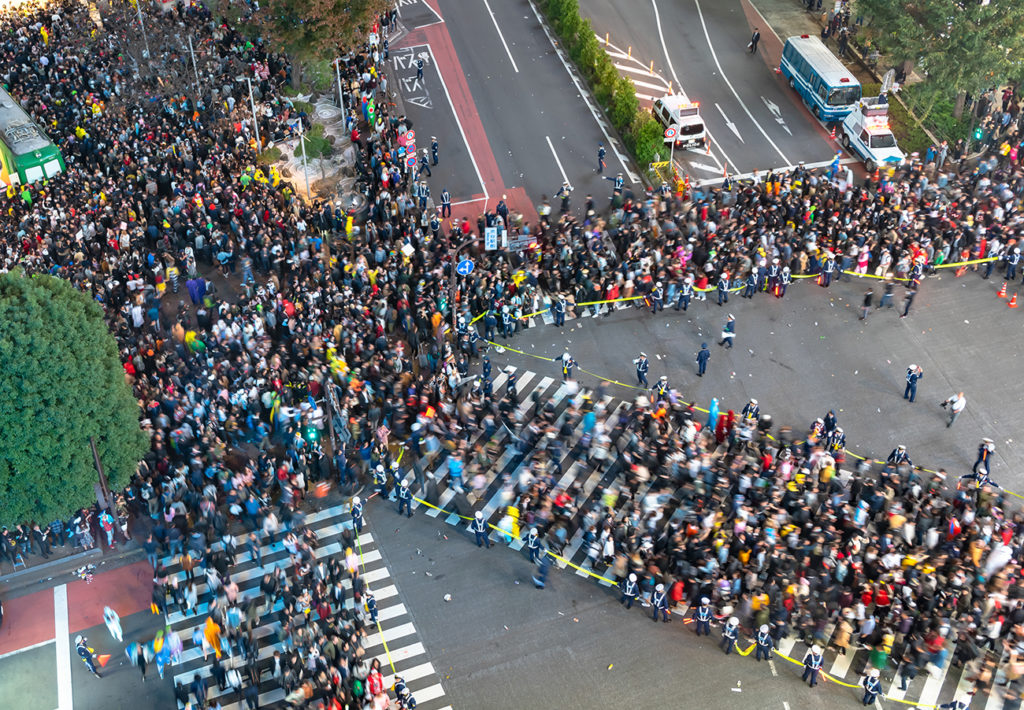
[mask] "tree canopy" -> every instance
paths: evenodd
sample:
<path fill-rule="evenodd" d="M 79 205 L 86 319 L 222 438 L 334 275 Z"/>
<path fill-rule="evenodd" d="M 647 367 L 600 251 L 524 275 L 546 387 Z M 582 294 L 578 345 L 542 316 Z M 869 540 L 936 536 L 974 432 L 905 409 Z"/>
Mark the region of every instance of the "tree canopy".
<path fill-rule="evenodd" d="M 124 376 L 114 337 L 106 327 L 101 306 L 65 281 L 45 275 L 27 276 L 19 271 L 0 275 L 0 409 L 0 521 L 9 524 L 34 519 L 43 524 L 96 500 L 93 485 L 98 480 L 89 443 L 91 435 L 113 490 L 126 484 L 147 447 L 147 439 L 139 425 L 139 410 Z"/>
<path fill-rule="evenodd" d="M 1020 29 L 1024 24 L 1024 4 L 1016 0 L 994 0 L 985 6 L 973 0 L 856 0 L 856 12 L 869 18 L 871 39 L 881 51 L 898 61 L 912 60 L 928 74 L 927 86 L 933 97 L 973 92 L 1024 77 L 1024 34 Z"/>
<path fill-rule="evenodd" d="M 253 17 L 262 35 L 271 42 L 272 46 L 279 47 L 294 56 L 316 56 L 332 60 L 337 47 L 346 48 L 364 41 L 377 15 L 393 6 L 392 0 L 265 0 Z"/>

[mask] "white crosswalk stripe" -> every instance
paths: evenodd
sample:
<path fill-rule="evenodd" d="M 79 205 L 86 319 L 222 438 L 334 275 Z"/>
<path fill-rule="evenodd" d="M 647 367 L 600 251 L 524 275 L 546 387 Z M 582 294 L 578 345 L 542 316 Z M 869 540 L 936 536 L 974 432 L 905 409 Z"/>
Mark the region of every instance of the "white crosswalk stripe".
<path fill-rule="evenodd" d="M 356 552 L 361 554 L 362 576 L 377 601 L 379 629 L 367 620 L 367 634 L 362 644 L 369 659 L 379 658 L 385 675 L 385 687 L 391 687 L 395 674 L 403 677 L 421 709 L 438 710 L 448 707 L 438 673 L 428 659 L 413 622 L 369 529 L 374 519 L 384 517 L 387 511 L 367 511 L 365 518 L 367 524 L 357 539 Z M 178 663 L 169 667 L 173 679 L 188 687 L 196 673 L 208 678 L 208 699 L 219 701 L 223 710 L 241 710 L 247 706 L 231 688 L 221 691 L 211 676 L 213 653 L 204 659 L 203 649 L 192 643 L 193 632 L 205 624 L 209 604 L 205 601 L 197 607 L 198 614 L 186 616 L 176 609 L 167 615 L 168 624 L 181 638 L 185 648 Z M 261 615 L 253 631 L 259 649 L 257 664 L 260 668 L 259 699 L 261 709 L 283 707 L 285 694 L 278 681 L 267 672 L 276 650 L 286 654 L 285 644 L 279 637 L 281 626 L 278 613 L 284 607 L 280 598 L 272 608 Z M 248 553 L 238 554 L 237 563 L 229 572 L 231 579 L 239 585 L 241 606 L 252 598 L 264 601 L 259 585 L 263 573 L 272 571 L 275 565 L 288 566 L 291 562 L 279 539 L 276 545 L 262 545 L 263 567 L 257 566 Z M 344 554 L 342 532 L 344 527 L 351 529 L 347 506 L 339 505 L 308 516 L 305 523 L 318 534 L 319 542 L 315 555 L 319 559 Z M 200 598 L 208 594 L 205 578 L 196 571 Z M 351 607 L 351 582 L 346 578 L 342 584 L 347 593 L 346 604 Z M 169 566 L 170 574 L 185 582 L 185 573 Z M 237 655 L 221 661 L 227 667 L 241 662 Z M 311 611 L 309 619 L 317 618 L 316 611 Z M 388 657 L 394 664 L 394 672 L 389 664 Z"/>

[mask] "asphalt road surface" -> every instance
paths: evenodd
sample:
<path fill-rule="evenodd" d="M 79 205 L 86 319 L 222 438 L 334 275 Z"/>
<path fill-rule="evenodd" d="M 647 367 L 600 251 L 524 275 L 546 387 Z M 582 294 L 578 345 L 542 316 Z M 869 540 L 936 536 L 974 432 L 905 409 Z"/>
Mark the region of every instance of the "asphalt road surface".
<path fill-rule="evenodd" d="M 775 72 L 782 45 L 746 0 L 638 0 L 580 0 L 581 13 L 590 20 L 598 36 L 609 39 L 607 49 L 623 74 L 633 79 L 646 103 L 666 92 L 665 85 L 701 104 L 701 113 L 711 136 L 710 152 L 691 150 L 676 153 L 677 160 L 694 180 L 721 178 L 726 168 L 731 175 L 796 165 L 802 161 L 808 164 L 826 164 L 835 157 L 836 147 L 823 127 L 808 112 L 798 97 Z M 756 56 L 746 50 L 754 26 L 760 26 L 762 39 Z"/>

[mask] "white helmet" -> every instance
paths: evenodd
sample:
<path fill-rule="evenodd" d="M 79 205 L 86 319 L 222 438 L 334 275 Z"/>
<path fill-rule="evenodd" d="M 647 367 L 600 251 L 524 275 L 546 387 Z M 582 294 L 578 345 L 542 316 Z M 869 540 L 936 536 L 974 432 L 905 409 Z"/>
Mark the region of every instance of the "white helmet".
<path fill-rule="evenodd" d="M 530 534 L 534 536 L 535 536 L 539 533 L 538 532 L 536 527 L 532 527 L 530 530 Z"/>
<path fill-rule="evenodd" d="M 664 375 L 660 377 L 660 380 L 665 381 L 667 381 L 668 377 Z"/>
<path fill-rule="evenodd" d="M 83 636 L 78 634 L 75 638 L 75 643 L 76 645 L 81 644 L 84 640 Z"/>
<path fill-rule="evenodd" d="M 768 633 L 769 631 L 769 626 L 766 624 L 762 624 L 760 627 L 760 632 L 763 633 Z"/>
<path fill-rule="evenodd" d="M 691 284 L 693 283 L 693 277 L 691 276 L 687 276 L 684 283 Z"/>
<path fill-rule="evenodd" d="M 820 655 L 822 651 L 821 647 L 818 645 L 814 645 L 811 650 L 813 654 L 818 655 Z"/>
<path fill-rule="evenodd" d="M 915 370 L 917 369 L 917 365 L 912 363 L 909 367 L 910 370 Z"/>
<path fill-rule="evenodd" d="M 398 461 L 392 461 L 390 465 L 392 469 L 398 469 L 400 465 Z"/>
<path fill-rule="evenodd" d="M 376 468 L 377 471 L 383 473 L 384 471 L 384 467 L 382 464 L 378 464 Z"/>
<path fill-rule="evenodd" d="M 739 621 L 737 617 L 731 617 L 729 620 L 728 624 L 731 626 L 737 626 L 739 622 Z"/>
<path fill-rule="evenodd" d="M 659 281 L 655 283 L 657 288 L 661 288 L 662 287 L 662 283 L 663 282 Z"/>
<path fill-rule="evenodd" d="M 659 592 L 659 593 L 664 591 L 664 584 L 659 584 L 657 585 L 656 586 L 656 591 Z"/>
<path fill-rule="evenodd" d="M 752 398 L 751 400 L 750 398 L 750 404 L 757 406 L 758 402 L 757 400 Z"/>
<path fill-rule="evenodd" d="M 710 603 L 710 602 L 709 598 L 705 597 L 702 597 L 701 602 L 701 604 L 706 605 Z"/>
<path fill-rule="evenodd" d="M 636 582 L 637 578 L 635 573 L 630 573 L 629 576 L 629 581 L 632 582 Z"/>
<path fill-rule="evenodd" d="M 359 505 L 361 501 L 360 497 L 358 495 L 353 497 L 352 501 L 353 505 Z"/>
<path fill-rule="evenodd" d="M 481 511 L 477 511 L 475 514 L 475 518 L 480 521 L 483 517 L 483 513 Z"/>
<path fill-rule="evenodd" d="M 407 488 L 408 486 L 408 481 L 404 480 L 400 483 L 403 488 Z"/>
<path fill-rule="evenodd" d="M 876 668 L 877 669 L 872 669 L 870 673 L 870 677 L 874 678 L 878 678 L 880 674 L 880 670 Z"/>
<path fill-rule="evenodd" d="M 1021 252 L 1020 248 L 1019 247 L 1015 247 L 1014 250 L 1014 254 L 1020 254 Z"/>

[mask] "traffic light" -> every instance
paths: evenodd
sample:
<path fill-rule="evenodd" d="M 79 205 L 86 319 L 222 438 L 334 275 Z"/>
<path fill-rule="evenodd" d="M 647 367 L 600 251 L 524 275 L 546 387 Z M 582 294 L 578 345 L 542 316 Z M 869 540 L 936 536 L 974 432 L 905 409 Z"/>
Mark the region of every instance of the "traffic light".
<path fill-rule="evenodd" d="M 980 141 L 983 137 L 984 132 L 981 126 L 975 128 L 973 136 L 974 140 Z"/>
<path fill-rule="evenodd" d="M 311 425 L 306 427 L 305 434 L 305 438 L 307 442 L 312 444 L 317 442 L 319 438 L 319 433 L 318 429 L 314 426 Z"/>

